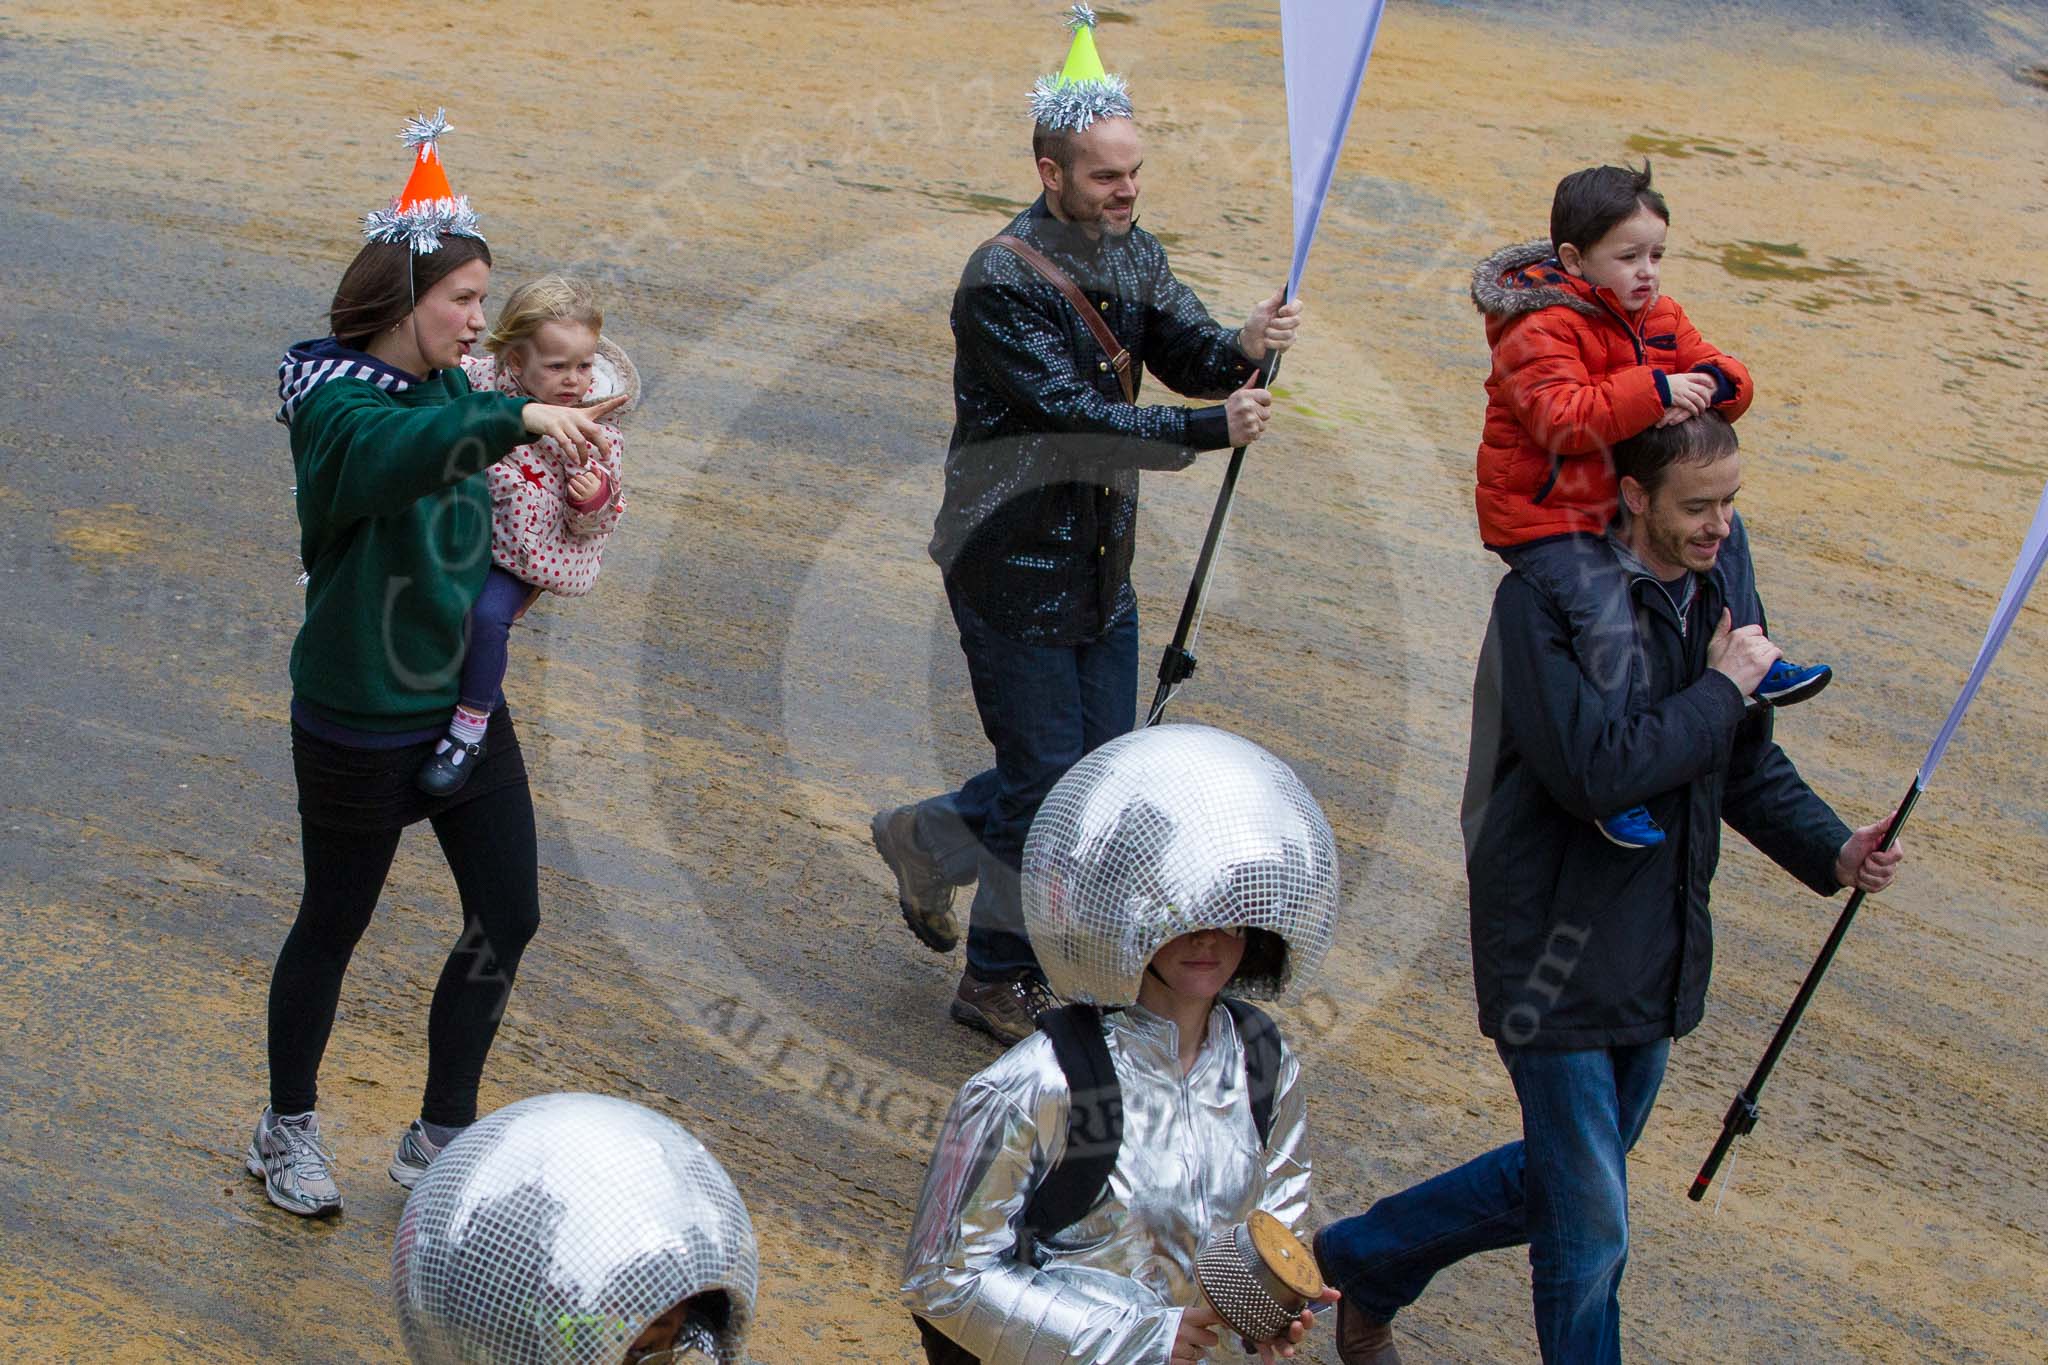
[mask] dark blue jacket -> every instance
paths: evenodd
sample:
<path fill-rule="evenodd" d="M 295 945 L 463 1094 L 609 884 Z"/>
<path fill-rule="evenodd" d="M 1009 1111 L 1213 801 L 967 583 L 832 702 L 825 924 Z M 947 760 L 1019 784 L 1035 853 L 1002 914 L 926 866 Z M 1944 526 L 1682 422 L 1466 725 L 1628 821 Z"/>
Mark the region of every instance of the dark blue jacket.
<path fill-rule="evenodd" d="M 1230 444 L 1223 408 L 1127 404 L 1099 345 L 1068 299 L 1013 252 L 984 246 L 970 257 L 953 300 L 955 425 L 947 452 L 945 492 L 930 550 L 953 591 L 998 632 L 1022 643 L 1068 645 L 1095 639 L 1136 604 L 1129 585 L 1140 469 L 1184 469 L 1199 452 Z M 1135 226 L 1126 237 L 1093 239 L 1051 215 L 1042 197 L 1004 230 L 1033 244 L 1071 277 L 1132 354 L 1134 381 L 1141 365 L 1168 387 L 1189 396 L 1221 399 L 1243 384 L 1258 368 L 1239 352 L 1235 329 L 1214 322 L 1192 291 L 1173 277 L 1158 239 Z"/>
<path fill-rule="evenodd" d="M 1464 808 L 1474 973 L 1482 1033 L 1513 1045 L 1565 1049 L 1634 1045 L 1689 1033 L 1702 1019 L 1713 951 L 1709 899 L 1723 820 L 1820 895 L 1838 891 L 1833 862 L 1850 832 L 1772 740 L 1769 709 L 1750 711 L 1733 681 L 1707 666 L 1707 646 L 1724 604 L 1714 576 L 1700 575 L 1684 622 L 1661 583 L 1626 571 L 1609 552 L 1606 576 L 1583 590 L 1627 593 L 1634 611 L 1645 706 L 1615 718 L 1580 668 L 1565 611 L 1518 572 L 1499 583 L 1475 686 L 1472 751 Z M 1643 803 L 1668 835 L 1656 849 L 1626 850 L 1607 841 L 1592 821 Z"/>

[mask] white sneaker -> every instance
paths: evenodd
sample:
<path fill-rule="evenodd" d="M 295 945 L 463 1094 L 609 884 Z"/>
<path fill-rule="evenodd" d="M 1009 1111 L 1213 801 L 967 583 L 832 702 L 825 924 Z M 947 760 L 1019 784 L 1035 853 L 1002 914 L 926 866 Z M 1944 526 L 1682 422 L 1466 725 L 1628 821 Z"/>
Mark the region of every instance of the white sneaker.
<path fill-rule="evenodd" d="M 411 1190 L 443 1149 L 430 1141 L 420 1120 L 414 1119 L 402 1136 L 388 1170 L 390 1177 L 406 1189 Z"/>
<path fill-rule="evenodd" d="M 273 1204 L 295 1214 L 310 1217 L 340 1213 L 344 1204 L 332 1175 L 333 1156 L 322 1141 L 316 1113 L 279 1117 L 266 1105 L 252 1136 L 247 1159 L 248 1173 L 265 1181 L 266 1193 Z"/>

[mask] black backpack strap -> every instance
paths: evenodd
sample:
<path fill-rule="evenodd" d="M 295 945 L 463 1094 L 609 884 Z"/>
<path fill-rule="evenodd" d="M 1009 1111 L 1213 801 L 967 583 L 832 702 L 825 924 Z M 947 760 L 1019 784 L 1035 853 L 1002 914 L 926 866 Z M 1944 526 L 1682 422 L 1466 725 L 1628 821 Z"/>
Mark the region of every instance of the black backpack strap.
<path fill-rule="evenodd" d="M 1050 1040 L 1068 1084 L 1070 1101 L 1065 1151 L 1028 1198 L 1023 1214 L 1024 1234 L 1018 1249 L 1019 1260 L 1029 1261 L 1035 1241 L 1077 1223 L 1101 1198 L 1117 1160 L 1122 1136 L 1121 1090 L 1104 1036 L 1100 1009 L 1088 1004 L 1071 1004 L 1040 1013 L 1037 1024 Z"/>
<path fill-rule="evenodd" d="M 1224 997 L 1222 1001 L 1231 1014 L 1244 1047 L 1246 1077 L 1252 1114 L 1262 1146 L 1270 1140 L 1275 1100 L 1282 1060 L 1280 1033 L 1273 1020 L 1256 1006 L 1236 998 Z"/>
<path fill-rule="evenodd" d="M 1086 1215 L 1106 1189 L 1120 1149 L 1122 1133 L 1121 1089 L 1103 1033 L 1101 1010 L 1086 1004 L 1071 1004 L 1039 1014 L 1037 1027 L 1049 1037 L 1068 1084 L 1070 1095 L 1066 1150 L 1027 1199 L 1016 1258 L 1029 1264 L 1037 1239 L 1066 1229 Z M 1244 1048 L 1246 1077 L 1253 1119 L 1262 1145 L 1270 1140 L 1282 1055 L 1279 1030 L 1269 1015 L 1247 1002 L 1226 996 L 1222 1002 L 1231 1014 Z M 920 1317 L 917 1321 L 929 1365 L 979 1365 L 974 1358 Z"/>
<path fill-rule="evenodd" d="M 1122 1130 L 1121 1090 L 1104 1036 L 1101 1011 L 1092 1005 L 1076 1003 L 1045 1011 L 1037 1017 L 1038 1028 L 1048 1036 L 1068 1084 L 1070 1099 L 1065 1150 L 1026 1200 L 1015 1257 L 1024 1264 L 1031 1264 L 1037 1239 L 1066 1229 L 1087 1214 L 1106 1189 L 1120 1149 Z M 978 1365 L 978 1360 L 922 1318 L 916 1318 L 928 1365 Z"/>

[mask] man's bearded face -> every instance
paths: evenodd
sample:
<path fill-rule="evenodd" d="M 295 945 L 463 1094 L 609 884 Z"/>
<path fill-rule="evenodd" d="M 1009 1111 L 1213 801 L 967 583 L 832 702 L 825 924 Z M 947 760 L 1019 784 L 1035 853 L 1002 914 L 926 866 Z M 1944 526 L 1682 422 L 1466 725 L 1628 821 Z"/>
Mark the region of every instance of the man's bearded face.
<path fill-rule="evenodd" d="M 1143 153 L 1142 143 L 1134 122 L 1126 117 L 1098 120 L 1071 139 L 1072 163 L 1064 169 L 1041 161 L 1041 174 L 1059 217 L 1082 226 L 1091 235 L 1126 236 L 1133 225 Z"/>

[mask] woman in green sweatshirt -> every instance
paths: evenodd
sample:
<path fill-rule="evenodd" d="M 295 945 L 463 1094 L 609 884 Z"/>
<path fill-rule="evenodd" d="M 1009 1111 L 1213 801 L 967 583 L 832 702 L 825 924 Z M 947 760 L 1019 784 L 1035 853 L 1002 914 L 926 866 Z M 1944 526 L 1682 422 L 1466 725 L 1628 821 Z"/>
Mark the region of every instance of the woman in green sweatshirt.
<path fill-rule="evenodd" d="M 306 890 L 276 965 L 267 1008 L 271 1093 L 250 1145 L 248 1164 L 276 1205 L 302 1215 L 334 1214 L 343 1206 L 315 1112 L 317 1075 L 352 949 L 368 924 L 405 825 L 430 820 L 458 887 L 465 921 L 436 986 L 427 1024 L 428 1070 L 421 1115 L 402 1136 L 388 1172 L 408 1189 L 455 1132 L 475 1120 L 478 1082 L 523 949 L 539 924 L 533 804 L 517 739 L 505 707 L 492 714 L 479 766 L 461 792 L 437 801 L 416 789 L 412 777 L 448 726 L 466 645 L 464 621 L 490 567 L 490 507 L 484 470 L 514 447 L 546 434 L 570 449 L 596 453 L 605 406 L 578 411 L 469 389 L 459 362 L 481 335 L 491 259 L 466 202 L 442 194 L 372 219 L 372 238 L 345 273 L 330 308 L 333 335 L 291 347 L 279 368 L 280 418 L 290 429 L 307 596 L 305 620 L 291 652 L 293 757 L 299 797 Z M 431 136 L 446 127 L 424 124 L 423 153 L 439 174 Z"/>

